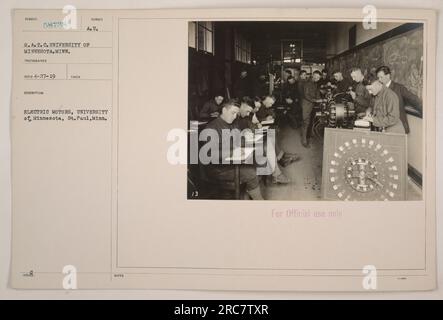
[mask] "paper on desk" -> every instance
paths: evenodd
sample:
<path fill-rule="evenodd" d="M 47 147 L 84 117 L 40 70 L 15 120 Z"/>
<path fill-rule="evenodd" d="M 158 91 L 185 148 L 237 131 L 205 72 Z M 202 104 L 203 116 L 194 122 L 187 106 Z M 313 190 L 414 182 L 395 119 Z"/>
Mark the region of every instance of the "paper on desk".
<path fill-rule="evenodd" d="M 233 150 L 233 155 L 230 157 L 226 158 L 226 161 L 244 161 L 250 157 L 254 151 L 254 148 L 252 147 L 238 147 Z"/>
<path fill-rule="evenodd" d="M 254 134 L 256 135 L 249 137 L 249 136 L 244 140 L 249 143 L 253 142 L 255 143 L 263 139 L 263 134 Z"/>

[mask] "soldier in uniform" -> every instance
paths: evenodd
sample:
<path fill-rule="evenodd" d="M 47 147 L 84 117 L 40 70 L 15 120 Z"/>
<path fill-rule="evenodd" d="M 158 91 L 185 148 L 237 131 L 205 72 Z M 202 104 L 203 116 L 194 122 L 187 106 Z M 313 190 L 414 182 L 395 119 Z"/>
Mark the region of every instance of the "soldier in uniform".
<path fill-rule="evenodd" d="M 283 101 L 290 109 L 288 114 L 291 126 L 294 128 L 298 128 L 301 124 L 301 115 L 299 101 L 298 81 L 294 77 L 290 76 L 284 86 L 283 85 L 282 96 Z"/>
<path fill-rule="evenodd" d="M 356 67 L 351 69 L 351 77 L 356 84 L 354 89 L 349 92 L 354 102 L 355 111 L 358 116 L 362 117 L 366 115 L 371 103 L 372 98 L 369 92 L 367 91 L 366 86 L 369 83 L 366 83 L 365 78 L 360 68 Z"/>
<path fill-rule="evenodd" d="M 217 93 L 214 97 L 214 98 L 206 102 L 203 106 L 199 113 L 199 119 L 202 120 L 207 120 L 213 118 L 217 118 L 220 114 L 221 109 L 224 98 L 222 94 L 221 93 Z"/>
<path fill-rule="evenodd" d="M 321 77 L 321 73 L 317 70 L 313 72 L 312 79 L 307 81 L 303 84 L 303 93 L 301 98 L 302 112 L 302 117 L 301 140 L 302 145 L 306 148 L 310 147 L 309 143 L 307 139 L 307 135 L 312 111 L 315 103 L 319 103 L 322 102 L 321 96 L 319 88 L 317 84 Z"/>
<path fill-rule="evenodd" d="M 334 93 L 343 93 L 349 91 L 349 90 L 352 86 L 352 84 L 349 80 L 344 78 L 341 71 L 335 71 L 333 75 L 334 79 L 333 84 L 336 88 Z"/>
<path fill-rule="evenodd" d="M 384 85 L 378 80 L 374 80 L 371 84 L 366 87 L 369 93 L 375 96 L 372 114 L 367 116 L 366 119 L 370 121 L 378 131 L 397 133 L 405 133 L 403 125 L 400 119 L 399 99 L 396 93 Z"/>
<path fill-rule="evenodd" d="M 218 137 L 220 158 L 218 163 L 211 163 L 207 165 L 207 173 L 209 178 L 222 183 L 225 181 L 234 181 L 235 175 L 234 166 L 229 164 L 222 164 L 224 155 L 227 153 L 223 149 L 227 146 L 231 147 L 230 141 L 224 141 L 224 139 L 230 139 L 230 136 L 222 133 L 226 130 L 230 132 L 235 129 L 239 129 L 235 120 L 240 111 L 240 106 L 237 100 L 233 99 L 223 104 L 220 116 L 208 124 L 205 130 L 214 130 Z M 255 167 L 254 165 L 240 165 L 240 183 L 245 183 L 247 192 L 253 200 L 263 200 Z M 231 151 L 235 146 L 232 146 Z"/>

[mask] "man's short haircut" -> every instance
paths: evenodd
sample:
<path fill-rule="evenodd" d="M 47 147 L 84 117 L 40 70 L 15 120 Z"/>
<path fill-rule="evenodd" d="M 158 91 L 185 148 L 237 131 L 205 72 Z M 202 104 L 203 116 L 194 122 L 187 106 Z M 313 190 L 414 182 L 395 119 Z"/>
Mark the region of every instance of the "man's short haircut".
<path fill-rule="evenodd" d="M 381 83 L 379 84 L 384 85 L 376 78 L 371 78 L 370 83 L 369 81 L 369 85 L 373 85 L 375 83 Z"/>
<path fill-rule="evenodd" d="M 368 84 L 370 84 L 376 80 L 378 80 L 377 76 L 375 76 L 377 75 L 373 73 L 375 72 L 371 72 L 365 76 L 365 82 Z"/>
<path fill-rule="evenodd" d="M 270 98 L 271 98 L 275 101 L 276 101 L 276 97 L 275 96 L 271 94 L 266 94 L 268 95 L 264 95 L 262 98 L 262 101 L 269 97 Z"/>
<path fill-rule="evenodd" d="M 359 67 L 352 67 L 350 71 L 351 73 L 357 71 L 361 71 L 359 72 L 363 73 L 361 68 Z"/>
<path fill-rule="evenodd" d="M 323 73 L 324 73 L 328 74 L 328 70 L 327 69 L 323 69 L 322 72 Z"/>
<path fill-rule="evenodd" d="M 223 104 L 223 108 L 224 108 L 228 110 L 232 108 L 233 107 L 240 107 L 240 104 L 238 99 L 234 98 L 228 100 L 224 103 Z"/>
<path fill-rule="evenodd" d="M 300 75 L 303 74 L 307 74 L 307 71 L 305 70 L 300 70 Z"/>
<path fill-rule="evenodd" d="M 321 72 L 318 70 L 315 70 L 315 72 L 314 70 L 312 74 L 314 74 L 312 75 L 317 74 L 321 76 Z"/>
<path fill-rule="evenodd" d="M 215 98 L 216 97 L 221 96 L 219 97 L 224 97 L 224 93 L 220 90 L 221 91 L 217 91 L 215 92 L 213 97 Z"/>
<path fill-rule="evenodd" d="M 243 97 L 241 100 L 241 102 L 244 103 L 253 108 L 255 107 L 254 104 L 254 100 L 247 96 Z"/>
<path fill-rule="evenodd" d="M 381 66 L 376 69 L 376 74 L 377 74 L 381 71 L 386 75 L 391 74 L 391 70 L 390 69 L 388 66 Z"/>
<path fill-rule="evenodd" d="M 335 70 L 333 73 L 333 75 L 337 74 L 338 73 L 342 74 L 340 73 L 343 73 L 339 70 Z"/>

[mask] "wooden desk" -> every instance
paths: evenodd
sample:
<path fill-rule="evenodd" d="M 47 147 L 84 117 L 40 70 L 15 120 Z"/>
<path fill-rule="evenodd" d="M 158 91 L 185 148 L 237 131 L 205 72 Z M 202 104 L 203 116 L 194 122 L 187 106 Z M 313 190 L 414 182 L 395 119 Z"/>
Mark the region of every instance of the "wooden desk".
<path fill-rule="evenodd" d="M 234 166 L 234 173 L 235 193 L 235 197 L 237 200 L 240 199 L 240 165 L 241 165 L 251 157 L 253 156 L 254 152 L 254 147 L 238 147 L 233 150 L 233 155 L 230 157 L 225 158 L 226 161 L 235 161 Z"/>

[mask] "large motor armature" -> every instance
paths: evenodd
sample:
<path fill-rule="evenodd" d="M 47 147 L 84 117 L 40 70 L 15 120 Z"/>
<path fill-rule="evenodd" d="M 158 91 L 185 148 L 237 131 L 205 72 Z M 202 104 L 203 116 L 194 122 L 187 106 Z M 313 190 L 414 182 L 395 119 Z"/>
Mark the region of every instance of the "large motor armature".
<path fill-rule="evenodd" d="M 352 128 L 354 123 L 355 118 L 355 114 L 354 105 L 347 97 L 346 93 L 340 93 L 333 96 L 329 95 L 323 102 L 318 105 L 319 111 L 316 112 L 316 116 L 314 121 L 313 130 L 314 131 L 318 132 L 317 135 L 320 135 L 320 133 L 324 127 L 337 128 Z"/>
<path fill-rule="evenodd" d="M 352 124 L 355 112 L 352 107 L 352 104 L 346 103 L 333 103 L 329 105 L 329 110 L 327 111 L 328 127 L 340 127 L 338 128 L 348 127 Z"/>

